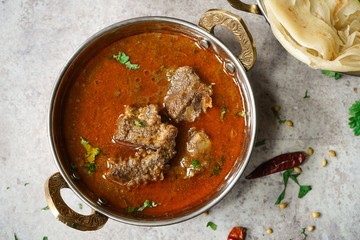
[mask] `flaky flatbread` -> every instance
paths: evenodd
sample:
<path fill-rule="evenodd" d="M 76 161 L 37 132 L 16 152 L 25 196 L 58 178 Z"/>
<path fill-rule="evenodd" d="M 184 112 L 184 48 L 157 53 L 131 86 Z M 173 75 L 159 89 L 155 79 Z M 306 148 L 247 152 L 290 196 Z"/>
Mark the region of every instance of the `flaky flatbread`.
<path fill-rule="evenodd" d="M 324 69 L 343 72 L 360 72 L 360 4 L 359 0 L 263 0 L 266 10 L 274 35 L 287 51 L 301 61 L 316 69 Z"/>

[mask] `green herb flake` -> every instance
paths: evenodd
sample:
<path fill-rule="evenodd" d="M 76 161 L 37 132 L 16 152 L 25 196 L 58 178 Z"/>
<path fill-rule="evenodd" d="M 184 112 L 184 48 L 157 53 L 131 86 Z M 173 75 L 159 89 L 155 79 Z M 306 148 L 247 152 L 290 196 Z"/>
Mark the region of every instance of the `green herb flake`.
<path fill-rule="evenodd" d="M 300 185 L 299 193 L 298 194 L 298 198 L 303 198 L 308 192 L 312 190 L 312 187 L 309 185 Z"/>
<path fill-rule="evenodd" d="M 92 174 L 94 173 L 96 169 L 95 162 L 96 156 L 100 153 L 100 149 L 89 144 L 90 143 L 83 138 L 81 137 L 80 136 L 81 142 L 86 151 L 85 158 L 85 166 L 86 166 L 88 170 L 88 174 Z"/>
<path fill-rule="evenodd" d="M 335 78 L 335 80 L 337 80 L 343 76 L 340 74 L 340 73 L 328 70 L 323 70 L 321 71 L 324 75 Z"/>
<path fill-rule="evenodd" d="M 146 127 L 146 124 L 145 123 L 138 120 L 134 120 L 134 124 L 139 127 Z"/>
<path fill-rule="evenodd" d="M 43 240 L 48 240 L 48 238 L 49 237 L 45 236 L 44 235 Z"/>
<path fill-rule="evenodd" d="M 265 141 L 267 140 L 264 139 L 262 140 L 260 140 L 255 143 L 255 147 L 259 147 L 260 146 L 265 145 Z"/>
<path fill-rule="evenodd" d="M 71 168 L 72 170 L 76 170 L 76 168 L 77 168 L 75 163 L 73 162 L 71 162 Z"/>
<path fill-rule="evenodd" d="M 114 59 L 120 63 L 125 65 L 127 67 L 125 68 L 136 70 L 140 68 L 141 67 L 137 64 L 132 64 L 130 61 L 130 57 L 123 52 L 119 52 L 117 55 L 113 55 L 113 59 Z"/>
<path fill-rule="evenodd" d="M 199 161 L 195 160 L 194 159 L 191 163 L 192 166 L 196 168 L 200 168 L 201 167 L 201 163 Z"/>
<path fill-rule="evenodd" d="M 14 232 L 14 239 L 17 240 L 18 240 L 17 236 Z"/>
<path fill-rule="evenodd" d="M 290 176 L 294 170 L 292 167 L 291 169 L 289 169 L 285 171 L 284 170 L 283 177 L 283 182 L 284 188 L 280 195 L 278 197 L 275 203 L 277 205 L 281 203 L 281 201 L 285 198 L 285 194 L 287 186 L 288 180 Z"/>
<path fill-rule="evenodd" d="M 286 119 L 281 119 L 279 112 L 280 111 L 277 111 L 275 107 L 272 107 L 271 109 L 275 117 L 280 124 L 282 124 L 286 122 Z"/>
<path fill-rule="evenodd" d="M 11 188 L 9 187 L 5 188 L 8 190 Z"/>
<path fill-rule="evenodd" d="M 225 115 L 227 112 L 227 108 L 224 106 L 221 110 L 220 115 L 220 119 L 223 120 Z"/>
<path fill-rule="evenodd" d="M 303 240 L 306 240 L 308 235 L 305 233 L 306 229 L 307 228 L 302 228 L 301 234 L 303 238 Z"/>
<path fill-rule="evenodd" d="M 78 204 L 79 208 L 79 209 L 83 209 L 83 204 L 81 203 Z"/>
<path fill-rule="evenodd" d="M 71 226 L 73 228 L 77 228 L 77 224 L 76 223 L 72 223 Z"/>
<path fill-rule="evenodd" d="M 129 207 L 127 208 L 127 212 L 130 213 L 137 211 L 142 211 L 146 208 L 153 208 L 158 206 L 158 204 L 153 201 L 147 200 L 145 200 L 142 206 L 138 207 Z"/>
<path fill-rule="evenodd" d="M 306 90 L 305 93 L 304 98 L 303 96 L 304 99 L 309 98 L 311 97 L 308 95 L 308 90 Z"/>
<path fill-rule="evenodd" d="M 222 168 L 221 166 L 217 164 L 214 168 L 210 176 L 216 176 L 221 172 Z"/>
<path fill-rule="evenodd" d="M 348 123 L 350 128 L 354 130 L 353 131 L 355 136 L 360 136 L 360 101 L 355 101 L 349 109 L 349 121 Z"/>
<path fill-rule="evenodd" d="M 31 183 L 24 183 L 24 186 L 26 186 L 30 184 Z"/>
<path fill-rule="evenodd" d="M 216 229 L 217 231 L 217 225 L 214 223 L 210 221 L 209 221 L 206 226 L 206 227 L 210 227 L 211 229 L 215 231 Z"/>
<path fill-rule="evenodd" d="M 49 206 L 48 205 L 42 208 L 40 209 L 44 211 L 46 210 L 49 210 Z"/>

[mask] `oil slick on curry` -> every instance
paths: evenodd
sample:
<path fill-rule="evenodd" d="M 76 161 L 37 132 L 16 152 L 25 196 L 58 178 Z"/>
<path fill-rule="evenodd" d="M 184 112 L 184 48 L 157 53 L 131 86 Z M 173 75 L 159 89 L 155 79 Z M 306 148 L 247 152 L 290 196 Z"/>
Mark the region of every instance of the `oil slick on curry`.
<path fill-rule="evenodd" d="M 199 203 L 215 192 L 229 173 L 243 148 L 245 135 L 245 121 L 242 114 L 245 104 L 239 87 L 231 76 L 224 71 L 223 64 L 213 51 L 203 49 L 193 40 L 182 36 L 163 33 L 144 33 L 124 38 L 113 43 L 95 55 L 74 79 L 65 99 L 62 127 L 65 143 L 65 148 L 71 162 L 75 164 L 78 173 L 87 186 L 96 196 L 106 199 L 108 205 L 116 211 L 123 212 L 129 210 L 133 214 L 139 209 L 145 214 L 154 215 L 175 213 Z"/>

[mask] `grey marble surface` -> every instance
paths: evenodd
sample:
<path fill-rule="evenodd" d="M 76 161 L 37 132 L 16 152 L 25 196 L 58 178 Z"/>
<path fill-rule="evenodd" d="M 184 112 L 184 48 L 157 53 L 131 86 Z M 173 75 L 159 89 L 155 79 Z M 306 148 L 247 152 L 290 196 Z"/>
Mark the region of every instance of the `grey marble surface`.
<path fill-rule="evenodd" d="M 37 0 L 1 0 L 0 5 L 0 82 L 0 130 L 0 239 L 14 239 L 14 233 L 19 240 L 28 239 L 42 239 L 46 235 L 49 240 L 58 239 L 225 239 L 233 226 L 240 225 L 248 229 L 248 239 L 302 239 L 301 228 L 310 225 L 316 226 L 316 230 L 309 234 L 308 239 L 360 239 L 359 229 L 360 225 L 360 137 L 355 137 L 347 124 L 349 106 L 360 97 L 360 78 L 345 76 L 336 81 L 302 64 L 287 53 L 274 38 L 264 18 L 233 10 L 226 1 L 179 1 L 157 0 L 148 1 L 80 0 L 75 1 Z M 47 131 L 49 99 L 57 76 L 68 59 L 87 38 L 99 30 L 115 22 L 138 16 L 161 15 L 179 18 L 196 23 L 203 12 L 212 8 L 222 8 L 242 16 L 253 34 L 257 47 L 258 57 L 255 67 L 248 73 L 256 99 L 258 115 L 258 139 L 265 139 L 265 145 L 255 148 L 245 172 L 246 175 L 257 165 L 266 159 L 285 152 L 305 150 L 310 146 L 316 151 L 303 166 L 303 173 L 299 179 L 304 184 L 312 185 L 313 189 L 304 199 L 297 199 L 297 187 L 290 183 L 287 191 L 286 200 L 290 206 L 282 210 L 273 204 L 282 189 L 282 177 L 280 173 L 252 181 L 241 178 L 232 190 L 219 204 L 212 208 L 207 216 L 203 215 L 179 224 L 156 228 L 130 226 L 111 220 L 100 230 L 92 232 L 82 232 L 72 229 L 57 221 L 50 211 L 40 210 L 47 205 L 44 194 L 44 183 L 57 169 L 51 154 Z M 282 107 L 281 114 L 295 123 L 293 128 L 278 124 L 270 110 L 276 103 Z M 68 204 L 82 213 L 90 213 L 89 207 L 79 210 L 80 200 L 69 190 L 63 194 Z M 218 225 L 216 232 L 205 226 L 210 220 Z M 337 151 L 337 158 L 328 158 L 329 148 Z M 313 211 L 322 212 L 321 217 L 315 220 L 310 216 Z M 329 160 L 328 166 L 323 168 L 320 163 L 325 157 Z M 268 235 L 265 231 L 270 226 L 274 234 Z M 306 89 L 311 98 L 303 99 Z"/>

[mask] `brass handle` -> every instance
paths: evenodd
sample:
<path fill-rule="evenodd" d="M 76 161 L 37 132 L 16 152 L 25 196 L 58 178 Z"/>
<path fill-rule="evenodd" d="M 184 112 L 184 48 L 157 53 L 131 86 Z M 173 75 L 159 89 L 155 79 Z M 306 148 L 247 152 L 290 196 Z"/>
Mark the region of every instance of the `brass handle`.
<path fill-rule="evenodd" d="M 262 15 L 262 13 L 258 5 L 252 4 L 248 4 L 244 3 L 240 0 L 228 0 L 228 1 L 232 7 L 239 10 L 244 11 L 251 13 Z"/>
<path fill-rule="evenodd" d="M 46 199 L 48 203 L 49 208 L 56 218 L 65 224 L 69 226 L 78 230 L 87 231 L 100 229 L 107 221 L 108 217 L 104 216 L 104 215 L 93 210 L 91 215 L 82 215 L 76 212 L 66 205 L 64 201 L 61 196 L 60 191 L 63 188 L 70 188 L 66 182 L 60 174 L 61 173 L 55 173 L 46 181 L 45 186 L 45 193 Z"/>
<path fill-rule="evenodd" d="M 214 9 L 208 11 L 204 13 L 199 22 L 199 26 L 205 29 L 211 33 L 214 33 L 214 27 L 218 25 L 224 26 L 230 30 L 238 39 L 240 43 L 242 50 L 241 54 L 238 57 L 241 63 L 242 63 L 246 70 L 250 70 L 255 63 L 256 59 L 256 49 L 252 37 L 245 24 L 240 17 L 225 10 L 220 10 Z"/>

